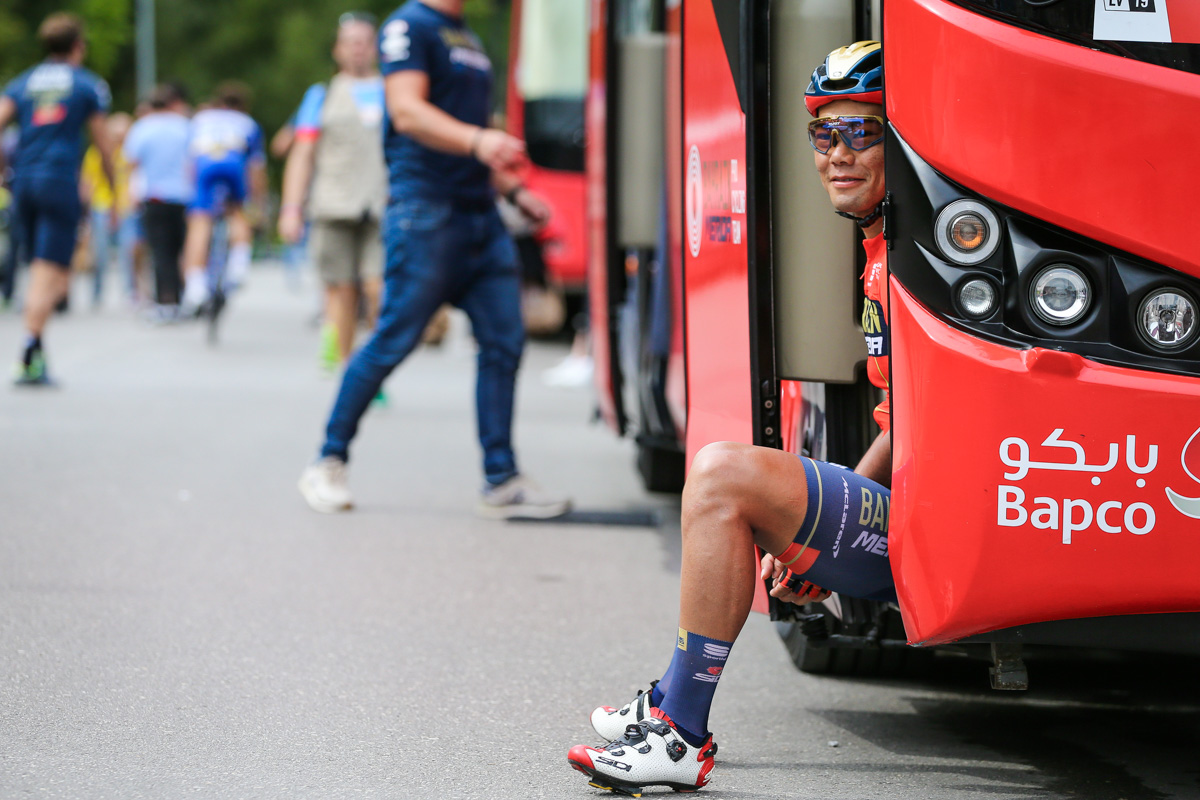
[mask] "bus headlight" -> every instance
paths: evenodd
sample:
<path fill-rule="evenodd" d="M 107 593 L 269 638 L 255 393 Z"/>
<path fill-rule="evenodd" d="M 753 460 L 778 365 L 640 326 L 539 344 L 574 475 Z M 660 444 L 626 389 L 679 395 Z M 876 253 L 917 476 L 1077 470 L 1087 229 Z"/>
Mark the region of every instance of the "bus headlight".
<path fill-rule="evenodd" d="M 982 203 L 965 199 L 950 203 L 939 213 L 935 225 L 935 234 L 939 247 L 948 260 L 963 266 L 975 265 L 989 258 L 999 246 L 1000 223 L 994 212 Z"/>
<path fill-rule="evenodd" d="M 1196 332 L 1196 311 L 1194 302 L 1181 291 L 1168 288 L 1151 293 L 1141 304 L 1138 315 L 1139 329 L 1148 342 L 1156 348 L 1173 350 L 1183 347 L 1191 342 Z"/>
<path fill-rule="evenodd" d="M 1079 270 L 1068 265 L 1058 264 L 1042 270 L 1035 278 L 1031 288 L 1031 303 L 1037 315 L 1046 322 L 1060 326 L 1070 325 L 1083 317 L 1091 306 L 1091 291 L 1087 280 Z"/>
<path fill-rule="evenodd" d="M 962 284 L 958 292 L 959 305 L 966 314 L 972 317 L 981 319 L 991 315 L 995 310 L 997 303 L 997 292 L 990 281 L 980 278 L 974 278 Z"/>

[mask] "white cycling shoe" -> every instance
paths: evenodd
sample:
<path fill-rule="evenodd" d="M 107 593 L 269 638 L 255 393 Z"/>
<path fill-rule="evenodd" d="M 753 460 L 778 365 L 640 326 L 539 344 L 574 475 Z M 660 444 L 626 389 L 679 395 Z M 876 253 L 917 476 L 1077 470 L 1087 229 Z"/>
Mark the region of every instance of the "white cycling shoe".
<path fill-rule="evenodd" d="M 619 709 L 608 706 L 597 707 L 591 714 L 590 721 L 593 728 L 605 742 L 610 742 L 622 736 L 628 724 L 636 724 L 650 717 L 652 708 L 651 699 L 652 694 L 650 690 L 639 690 L 637 696 L 631 701 Z M 651 691 L 659 681 L 653 681 L 650 686 Z"/>
<path fill-rule="evenodd" d="M 580 745 L 570 748 L 567 761 L 575 769 L 589 776 L 591 786 L 639 798 L 646 786 L 664 786 L 679 792 L 694 792 L 708 784 L 713 768 L 717 747 L 711 736 L 699 748 L 688 744 L 678 733 L 670 719 L 661 710 L 653 708 L 648 719 L 627 726 L 624 735 L 602 748 Z"/>

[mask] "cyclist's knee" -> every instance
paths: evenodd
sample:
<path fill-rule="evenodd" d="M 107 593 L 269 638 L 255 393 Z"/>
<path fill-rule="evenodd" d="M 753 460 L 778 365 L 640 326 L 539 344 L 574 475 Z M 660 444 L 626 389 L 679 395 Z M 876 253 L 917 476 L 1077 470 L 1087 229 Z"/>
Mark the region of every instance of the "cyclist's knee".
<path fill-rule="evenodd" d="M 695 455 L 685 486 L 683 496 L 683 511 L 686 518 L 699 515 L 736 517 L 742 516 L 753 499 L 751 494 L 760 470 L 757 447 L 736 442 L 717 442 L 705 446 Z"/>

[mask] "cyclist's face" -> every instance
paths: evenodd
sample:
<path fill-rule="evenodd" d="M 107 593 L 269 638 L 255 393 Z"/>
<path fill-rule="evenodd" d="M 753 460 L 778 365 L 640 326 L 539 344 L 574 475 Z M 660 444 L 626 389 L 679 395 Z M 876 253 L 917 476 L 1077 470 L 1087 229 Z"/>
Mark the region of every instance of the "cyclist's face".
<path fill-rule="evenodd" d="M 824 154 L 814 151 L 815 164 L 835 210 L 861 216 L 869 213 L 884 199 L 884 146 L 882 142 L 863 151 L 855 151 L 846 146 L 839 138 L 837 145 Z M 883 115 L 883 108 L 878 105 L 846 100 L 840 100 L 822 106 L 817 113 L 822 117 L 864 115 Z"/>
<path fill-rule="evenodd" d="M 354 74 L 360 74 L 372 71 L 376 65 L 375 28 L 367 22 L 353 21 L 340 26 L 333 54 L 335 61 L 342 70 Z"/>

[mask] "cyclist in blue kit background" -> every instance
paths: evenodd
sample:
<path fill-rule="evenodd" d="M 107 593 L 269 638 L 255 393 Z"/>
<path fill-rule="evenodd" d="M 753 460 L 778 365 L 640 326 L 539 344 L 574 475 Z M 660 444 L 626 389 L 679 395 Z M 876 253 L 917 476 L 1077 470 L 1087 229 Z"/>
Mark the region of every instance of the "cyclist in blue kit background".
<path fill-rule="evenodd" d="M 349 361 L 329 420 L 319 460 L 302 473 L 299 489 L 312 509 L 329 514 L 353 507 L 346 479 L 348 451 L 362 417 L 388 375 L 418 345 L 424 326 L 442 303 L 452 303 L 468 314 L 479 346 L 476 405 L 485 480 L 477 508 L 482 517 L 555 517 L 569 510 L 569 500 L 543 490 L 518 471 L 511 440 L 516 373 L 525 343 L 520 304 L 520 273 L 515 251 L 494 204 L 499 191 L 531 219 L 544 224 L 549 214 L 546 205 L 524 188 L 516 171 L 526 163 L 524 142 L 488 125 L 493 68 L 477 37 L 463 22 L 464 0 L 410 0 L 385 21 L 379 33 L 380 66 L 385 78 L 384 152 L 388 168 L 389 200 L 382 229 L 386 254 L 384 299 L 375 333 Z"/>

